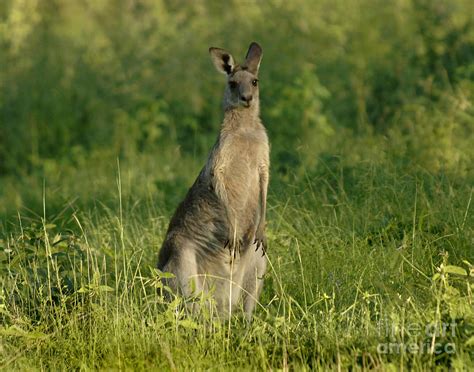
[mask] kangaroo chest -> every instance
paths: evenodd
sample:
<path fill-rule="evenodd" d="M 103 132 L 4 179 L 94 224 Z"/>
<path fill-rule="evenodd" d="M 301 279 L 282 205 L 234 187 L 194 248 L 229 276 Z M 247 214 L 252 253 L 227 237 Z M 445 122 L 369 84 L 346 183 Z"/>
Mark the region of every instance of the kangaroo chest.
<path fill-rule="evenodd" d="M 247 200 L 255 198 L 259 193 L 259 166 L 262 161 L 264 146 L 257 136 L 253 134 L 248 134 L 230 138 L 223 144 L 220 158 L 218 162 L 223 175 L 222 180 L 225 184 L 226 190 L 233 200 L 238 204 L 233 207 L 244 207 Z"/>

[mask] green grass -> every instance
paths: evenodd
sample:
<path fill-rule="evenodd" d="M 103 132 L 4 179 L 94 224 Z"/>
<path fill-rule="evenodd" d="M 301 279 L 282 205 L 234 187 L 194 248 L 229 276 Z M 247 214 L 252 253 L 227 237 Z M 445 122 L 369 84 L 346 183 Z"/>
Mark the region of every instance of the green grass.
<path fill-rule="evenodd" d="M 103 200 L 81 200 L 49 208 L 49 194 L 59 196 L 53 185 L 43 187 L 44 197 L 37 198 L 37 211 L 24 209 L 4 220 L 0 254 L 1 289 L 0 298 L 0 365 L 9 370 L 49 369 L 198 370 L 315 369 L 423 369 L 441 368 L 468 369 L 474 367 L 474 270 L 472 188 L 467 180 L 394 165 L 360 162 L 345 166 L 339 157 L 319 162 L 318 166 L 300 176 L 275 176 L 270 187 L 268 226 L 269 247 L 268 252 L 269 268 L 259 306 L 250 325 L 237 315 L 228 322 L 203 314 L 197 319 L 187 315 L 178 298 L 169 305 L 158 293 L 160 274 L 153 268 L 169 217 L 197 166 L 190 166 L 186 182 L 151 182 L 151 173 L 140 181 L 133 182 L 135 174 L 143 174 L 143 168 L 125 164 L 103 177 L 109 181 L 107 192 L 98 194 Z M 422 351 L 399 351 L 399 344 L 409 347 L 419 344 Z M 62 180 L 63 184 L 72 186 L 82 175 L 75 179 Z M 146 179 L 159 188 L 146 187 Z"/>
<path fill-rule="evenodd" d="M 474 156 L 474 34 L 471 0 L 319 0 L 228 2 L 130 0 L 37 1 L 1 0 L 0 9 L 0 368 L 7 370 L 188 370 L 413 369 L 474 370 L 474 216 L 473 212 Z M 160 274 L 154 268 L 170 216 L 194 180 L 217 133 L 222 114 L 220 106 L 224 81 L 209 61 L 208 46 L 226 47 L 240 63 L 253 39 L 265 49 L 259 79 L 262 116 L 273 148 L 267 231 L 269 268 L 259 306 L 250 326 L 237 316 L 226 323 L 204 314 L 196 320 L 183 312 L 181 300 L 166 304 L 158 293 Z"/>

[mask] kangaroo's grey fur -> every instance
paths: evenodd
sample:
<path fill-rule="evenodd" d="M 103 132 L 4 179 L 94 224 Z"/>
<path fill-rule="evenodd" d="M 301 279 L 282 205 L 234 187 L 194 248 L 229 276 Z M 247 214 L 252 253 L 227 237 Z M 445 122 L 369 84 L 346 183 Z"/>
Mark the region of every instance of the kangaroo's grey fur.
<path fill-rule="evenodd" d="M 212 292 L 219 312 L 229 315 L 241 299 L 245 313 L 250 317 L 254 309 L 263 285 L 263 276 L 266 270 L 266 250 L 265 223 L 266 203 L 269 174 L 269 144 L 266 131 L 259 117 L 258 71 L 262 55 L 262 48 L 255 42 L 250 45 L 245 62 L 241 65 L 236 64 L 231 54 L 220 48 L 209 48 L 212 60 L 218 71 L 227 74 L 227 82 L 224 97 L 224 119 L 220 133 L 203 169 L 172 217 L 159 257 L 158 268 L 163 271 L 173 273 L 175 277 L 166 282 L 173 290 L 185 296 L 193 296 L 201 293 Z"/>

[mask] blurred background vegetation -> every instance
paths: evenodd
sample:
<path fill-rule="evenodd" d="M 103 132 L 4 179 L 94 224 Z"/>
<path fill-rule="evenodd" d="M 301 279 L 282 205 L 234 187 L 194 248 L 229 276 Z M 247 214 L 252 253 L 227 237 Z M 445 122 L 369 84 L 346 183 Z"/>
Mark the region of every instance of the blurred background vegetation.
<path fill-rule="evenodd" d="M 254 40 L 263 45 L 264 55 L 260 73 L 262 118 L 268 129 L 272 145 L 273 183 L 297 181 L 307 174 L 317 174 L 320 167 L 350 167 L 363 162 L 382 167 L 389 162 L 407 171 L 420 168 L 433 175 L 447 175 L 464 183 L 473 181 L 474 139 L 474 41 L 473 8 L 471 0 L 362 0 L 226 1 L 106 0 L 2 0 L 0 10 L 0 215 L 10 215 L 22 207 L 41 210 L 44 186 L 50 187 L 48 197 L 50 207 L 63 205 L 77 199 L 85 203 L 97 198 L 107 202 L 107 196 L 116 186 L 117 158 L 124 173 L 123 195 L 148 196 L 167 195 L 174 206 L 194 178 L 216 136 L 222 116 L 220 104 L 224 82 L 211 64 L 207 50 L 210 45 L 229 49 L 239 61 L 243 58 L 249 43 Z"/>
<path fill-rule="evenodd" d="M 103 0 L 0 0 L 0 364 L 11 369 L 115 369 L 119 370 L 212 369 L 342 369 L 426 370 L 444 367 L 456 370 L 473 370 L 474 216 L 471 203 L 474 192 L 474 16 L 472 0 L 271 0 L 267 1 Z M 176 304 L 166 305 L 158 294 L 159 274 L 153 268 L 171 214 L 196 177 L 220 129 L 224 77 L 215 71 L 207 52 L 210 45 L 228 49 L 241 62 L 251 41 L 258 41 L 265 51 L 260 71 L 261 115 L 273 145 L 267 233 L 270 268 L 253 327 L 200 328 L 176 311 Z M 383 318 L 397 327 L 396 340 L 434 343 L 409 329 L 410 324 L 459 324 L 459 332 L 439 341 L 456 343 L 456 354 L 380 354 L 376 344 L 393 340 L 379 331 Z"/>

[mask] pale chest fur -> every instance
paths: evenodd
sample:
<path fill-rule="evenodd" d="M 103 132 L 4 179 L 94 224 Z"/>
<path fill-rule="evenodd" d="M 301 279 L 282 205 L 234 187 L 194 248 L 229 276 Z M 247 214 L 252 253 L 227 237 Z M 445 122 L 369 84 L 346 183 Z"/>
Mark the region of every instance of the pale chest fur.
<path fill-rule="evenodd" d="M 250 225 L 254 224 L 256 216 L 259 212 L 260 186 L 260 175 L 263 168 L 268 167 L 269 148 L 267 135 L 263 126 L 259 125 L 254 128 L 244 128 L 227 132 L 222 132 L 217 145 L 211 155 L 210 168 L 211 175 L 219 174 L 217 189 L 224 189 L 228 199 L 229 207 L 235 212 L 241 226 L 244 230 Z"/>

